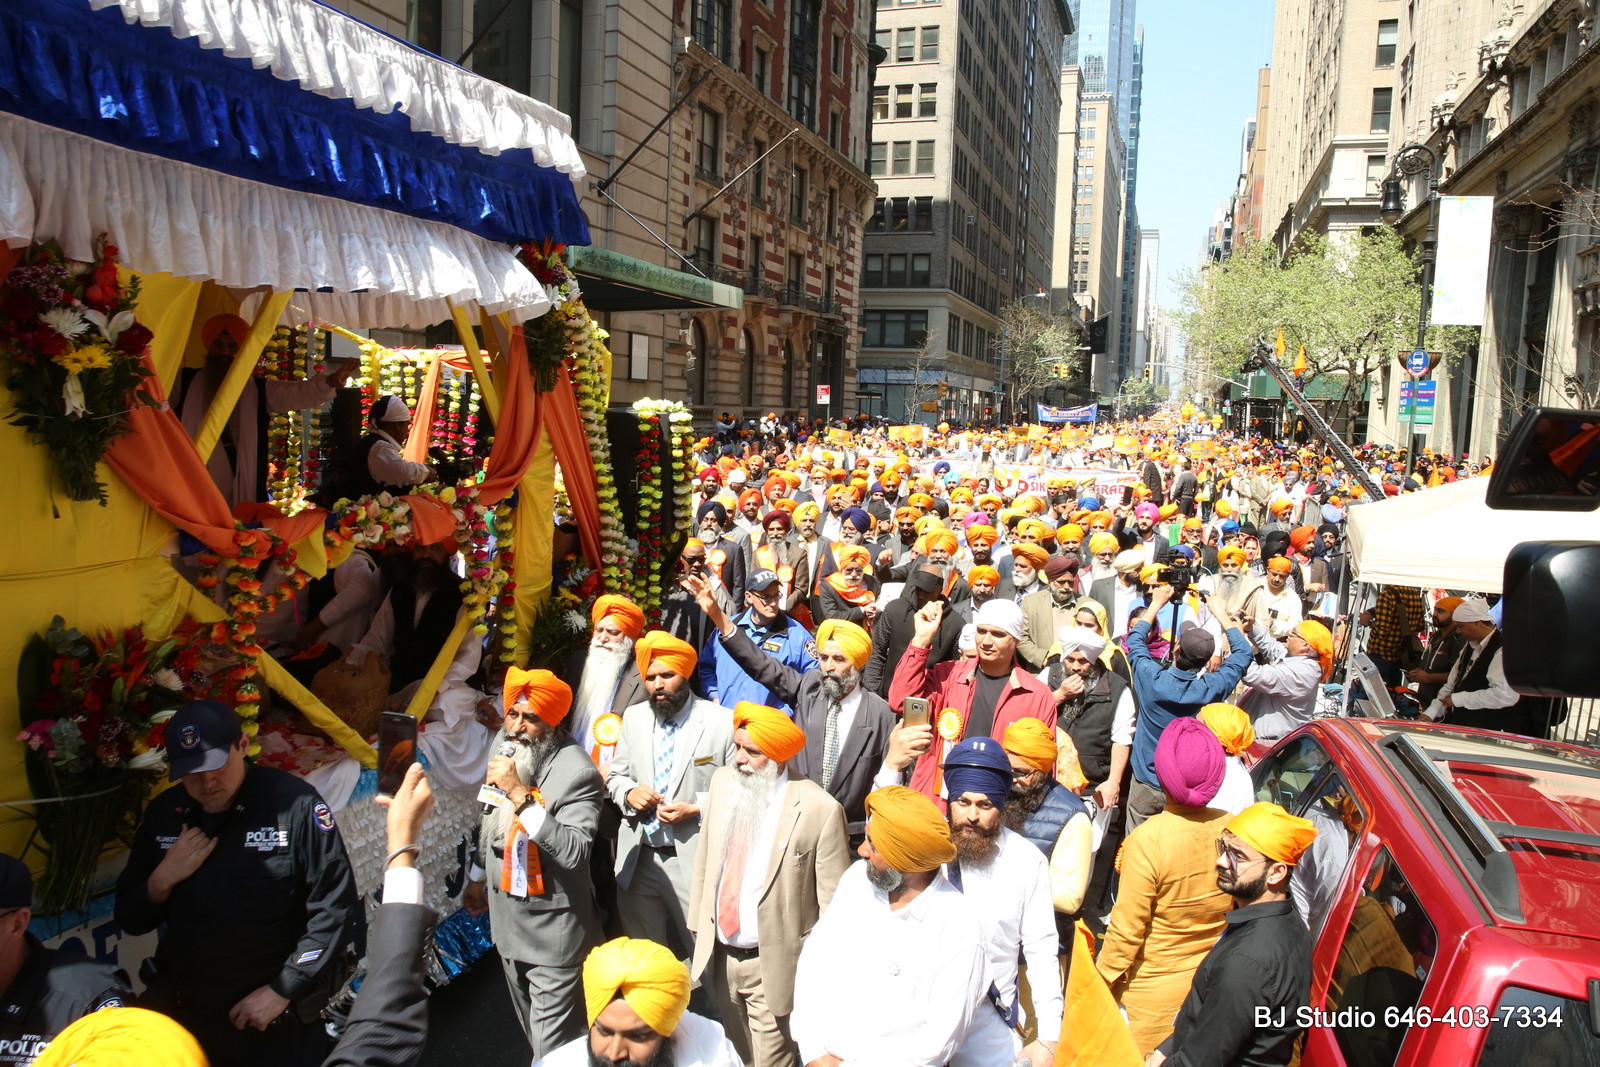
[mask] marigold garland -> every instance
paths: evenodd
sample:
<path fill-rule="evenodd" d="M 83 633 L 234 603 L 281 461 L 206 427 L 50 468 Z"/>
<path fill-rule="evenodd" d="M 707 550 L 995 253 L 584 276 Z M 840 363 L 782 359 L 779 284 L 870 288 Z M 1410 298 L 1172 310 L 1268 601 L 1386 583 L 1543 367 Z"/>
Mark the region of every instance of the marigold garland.
<path fill-rule="evenodd" d="M 690 528 L 693 488 L 691 465 L 687 461 L 692 445 L 692 414 L 685 405 L 674 401 L 643 399 L 631 406 L 640 426 L 641 444 L 638 458 L 639 488 L 639 555 L 645 566 L 633 571 L 633 596 L 653 623 L 660 620 L 668 582 L 666 567 L 670 549 Z M 669 487 L 663 459 L 663 447 L 672 455 L 674 476 Z M 666 500 L 670 488 L 671 503 Z"/>

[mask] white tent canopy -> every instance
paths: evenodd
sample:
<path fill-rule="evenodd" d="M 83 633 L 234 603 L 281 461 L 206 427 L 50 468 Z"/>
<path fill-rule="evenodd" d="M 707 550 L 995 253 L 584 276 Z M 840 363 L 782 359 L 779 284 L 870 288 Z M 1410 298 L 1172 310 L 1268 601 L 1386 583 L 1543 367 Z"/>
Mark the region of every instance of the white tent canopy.
<path fill-rule="evenodd" d="M 1362 582 L 1493 593 L 1502 592 L 1503 566 L 1514 545 L 1527 541 L 1580 540 L 1600 541 L 1600 512 L 1539 512 L 1490 510 L 1485 501 L 1489 479 L 1481 476 L 1350 509 L 1348 537 L 1355 578 Z"/>

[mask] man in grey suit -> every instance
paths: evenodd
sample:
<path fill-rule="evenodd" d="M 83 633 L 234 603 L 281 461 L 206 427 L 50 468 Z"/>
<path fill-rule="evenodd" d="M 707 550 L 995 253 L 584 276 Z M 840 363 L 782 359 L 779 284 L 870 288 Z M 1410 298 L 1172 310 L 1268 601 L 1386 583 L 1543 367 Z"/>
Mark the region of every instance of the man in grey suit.
<path fill-rule="evenodd" d="M 733 759 L 732 711 L 694 695 L 689 685 L 699 659 L 694 647 L 662 631 L 650 631 L 635 644 L 635 657 L 649 699 L 624 710 L 620 738 L 608 771 L 606 790 L 623 816 L 617 844 L 616 877 L 621 924 L 628 936 L 658 942 L 687 962 L 692 946 L 688 926 L 692 874 L 702 806 L 715 770 Z"/>
<path fill-rule="evenodd" d="M 871 637 L 858 625 L 840 620 L 825 620 L 817 630 L 818 669 L 801 673 L 760 650 L 733 622 L 714 599 L 709 581 L 687 579 L 685 584 L 717 628 L 725 651 L 753 678 L 795 709 L 795 722 L 805 733 L 806 745 L 788 764 L 790 774 L 816 782 L 844 808 L 853 844 L 864 836 L 866 795 L 878 785 L 897 783 L 898 772 L 884 766 L 897 719 L 883 698 L 861 687 L 861 673 L 871 654 Z M 833 718 L 831 761 L 829 722 Z"/>
<path fill-rule="evenodd" d="M 486 776 L 486 787 L 495 798 L 483 819 L 479 842 L 480 865 L 474 864 L 464 902 L 471 913 L 481 913 L 486 895 L 495 945 L 501 957 L 513 1003 L 536 1060 L 583 1032 L 586 1022 L 581 991 L 581 964 L 589 948 L 600 942 L 601 933 L 589 871 L 589 859 L 600 818 L 603 790 L 597 769 L 563 723 L 573 700 L 570 688 L 549 671 L 510 668 L 503 687 L 505 717 Z M 507 741 L 516 754 L 499 754 Z M 484 867 L 493 875 L 486 890 Z"/>

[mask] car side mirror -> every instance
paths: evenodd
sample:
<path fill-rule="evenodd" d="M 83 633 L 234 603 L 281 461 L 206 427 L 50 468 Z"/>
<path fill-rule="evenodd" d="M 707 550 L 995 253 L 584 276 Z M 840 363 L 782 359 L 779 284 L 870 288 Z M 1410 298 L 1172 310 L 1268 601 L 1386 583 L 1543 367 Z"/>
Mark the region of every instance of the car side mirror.
<path fill-rule="evenodd" d="M 1557 697 L 1587 698 L 1600 696 L 1600 671 L 1594 663 L 1593 645 L 1580 635 L 1589 633 L 1600 610 L 1600 543 L 1576 541 L 1522 542 L 1510 552 L 1504 568 L 1503 596 L 1502 660 L 1508 684 L 1520 693 Z"/>
<path fill-rule="evenodd" d="M 1493 510 L 1591 511 L 1600 506 L 1600 412 L 1538 407 L 1525 414 L 1512 431 L 1492 472 L 1485 502 Z"/>

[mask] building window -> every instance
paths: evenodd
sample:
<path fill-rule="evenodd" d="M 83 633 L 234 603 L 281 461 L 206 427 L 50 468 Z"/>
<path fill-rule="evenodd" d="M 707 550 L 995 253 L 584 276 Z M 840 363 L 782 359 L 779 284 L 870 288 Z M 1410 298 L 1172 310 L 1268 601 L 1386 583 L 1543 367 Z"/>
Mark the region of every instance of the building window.
<path fill-rule="evenodd" d="M 871 287 L 882 286 L 884 255 L 876 253 L 864 255 L 862 286 Z"/>
<path fill-rule="evenodd" d="M 831 109 L 829 117 L 828 142 L 830 146 L 837 151 L 842 151 L 841 143 L 842 133 L 842 114 L 836 109 Z"/>
<path fill-rule="evenodd" d="M 764 141 L 756 140 L 752 142 L 754 161 L 749 172 L 749 195 L 752 199 L 759 200 L 764 199 L 766 191 L 766 165 L 765 158 L 767 147 Z"/>
<path fill-rule="evenodd" d="M 923 344 L 926 338 L 928 312 L 924 310 L 901 310 L 876 309 L 863 312 L 864 347 L 915 348 Z"/>
<path fill-rule="evenodd" d="M 798 294 L 804 292 L 804 263 L 803 256 L 798 252 L 792 252 L 788 254 L 787 265 L 787 286 L 793 293 Z"/>
<path fill-rule="evenodd" d="M 1370 131 L 1372 134 L 1388 133 L 1390 128 L 1393 94 L 1392 88 L 1378 88 L 1373 90 Z"/>
<path fill-rule="evenodd" d="M 790 218 L 797 223 L 803 223 L 805 219 L 805 208 L 807 196 L 807 169 L 796 167 L 793 173 L 790 190 Z"/>
<path fill-rule="evenodd" d="M 911 154 L 912 144 L 908 141 L 897 141 L 892 143 L 890 175 L 908 175 L 911 171 Z"/>
<path fill-rule="evenodd" d="M 559 109 L 570 117 L 574 130 L 578 128 L 582 110 L 582 95 L 583 73 L 582 54 L 583 44 L 581 3 L 577 0 L 562 0 L 559 11 L 559 64 L 557 74 L 556 103 Z"/>
<path fill-rule="evenodd" d="M 1378 22 L 1377 42 L 1375 66 L 1382 68 L 1395 66 L 1398 35 L 1398 19 L 1385 19 Z"/>
<path fill-rule="evenodd" d="M 939 40 L 939 26 L 930 26 L 921 28 L 920 49 L 920 59 L 924 61 L 934 61 L 938 60 Z"/>
<path fill-rule="evenodd" d="M 827 194 L 826 213 L 826 233 L 831 237 L 837 229 L 837 190 L 833 187 L 829 187 Z"/>
<path fill-rule="evenodd" d="M 911 202 L 912 210 L 910 229 L 917 232 L 931 232 L 933 228 L 932 217 L 932 196 L 927 196 L 913 198 Z"/>
<path fill-rule="evenodd" d="M 442 44 L 443 0 L 407 0 L 406 38 L 435 54 L 441 53 Z"/>
<path fill-rule="evenodd" d="M 1091 122 L 1096 120 L 1097 112 L 1097 108 L 1085 108 L 1080 110 L 1079 115 L 1080 122 Z"/>
<path fill-rule="evenodd" d="M 706 404 L 711 401 L 709 393 L 709 371 L 710 353 L 704 329 L 699 319 L 692 319 L 691 324 L 691 349 L 689 354 L 695 362 L 688 381 L 694 403 Z"/>
<path fill-rule="evenodd" d="M 845 36 L 842 32 L 835 32 L 832 38 L 832 46 L 830 54 L 830 70 L 836 76 L 842 76 L 844 64 Z"/>
<path fill-rule="evenodd" d="M 693 36 L 706 50 L 724 62 L 729 62 L 732 54 L 731 11 L 731 0 L 695 0 L 692 30 Z"/>
<path fill-rule="evenodd" d="M 927 253 L 917 253 L 910 256 L 909 274 L 907 284 L 914 287 L 926 287 L 930 284 L 931 268 L 931 255 Z"/>
<path fill-rule="evenodd" d="M 894 118 L 909 118 L 913 116 L 915 103 L 914 98 L 914 87 L 909 84 L 895 86 Z"/>
<path fill-rule="evenodd" d="M 884 176 L 887 172 L 886 167 L 888 146 L 887 142 L 871 142 L 869 156 L 869 176 Z"/>
<path fill-rule="evenodd" d="M 867 224 L 867 231 L 872 232 L 883 232 L 886 227 L 886 199 L 880 197 L 875 200 L 874 211 Z"/>
<path fill-rule="evenodd" d="M 1091 164 L 1087 166 L 1081 166 L 1078 168 L 1077 181 L 1081 184 L 1091 183 L 1094 179 L 1094 168 Z"/>
<path fill-rule="evenodd" d="M 1079 161 L 1093 161 L 1095 158 L 1095 145 L 1087 145 L 1077 149 Z"/>
<path fill-rule="evenodd" d="M 755 87 L 763 95 L 770 95 L 770 54 L 769 50 L 758 45 L 754 51 L 754 58 L 752 80 Z"/>
<path fill-rule="evenodd" d="M 1074 232 L 1076 237 L 1089 237 L 1092 233 L 1092 223 L 1081 222 L 1075 224 Z"/>
<path fill-rule="evenodd" d="M 888 86 L 874 86 L 872 96 L 872 116 L 874 121 L 880 121 L 889 119 L 889 94 L 890 90 Z"/>
<path fill-rule="evenodd" d="M 765 269 L 764 252 L 764 242 L 762 237 L 758 235 L 752 235 L 749 240 L 746 266 L 749 279 L 755 283 L 764 280 Z"/>
<path fill-rule="evenodd" d="M 895 56 L 896 62 L 908 62 L 916 60 L 917 29 L 913 27 L 904 27 L 896 30 L 896 45 Z"/>
<path fill-rule="evenodd" d="M 787 409 L 794 406 L 794 387 L 796 375 L 796 364 L 793 349 L 789 342 L 785 341 L 783 348 L 784 379 L 782 389 L 782 403 Z"/>
<path fill-rule="evenodd" d="M 788 100 L 787 109 L 792 117 L 809 129 L 814 129 L 816 120 L 816 85 L 820 46 L 819 29 L 821 10 L 820 0 L 794 0 L 791 10 L 788 49 Z"/>
<path fill-rule="evenodd" d="M 720 158 L 720 114 L 707 108 L 700 108 L 699 115 L 696 154 L 696 165 L 697 175 L 710 181 L 719 181 L 721 173 Z"/>
<path fill-rule="evenodd" d="M 1097 135 L 1097 128 L 1092 126 L 1080 129 L 1079 134 L 1079 139 L 1083 141 L 1095 140 Z"/>
<path fill-rule="evenodd" d="M 742 402 L 749 407 L 758 403 L 757 378 L 759 363 L 756 352 L 754 338 L 750 330 L 741 331 L 741 348 Z"/>
<path fill-rule="evenodd" d="M 693 243 L 691 258 L 702 270 L 708 273 L 717 268 L 716 239 L 717 230 L 715 220 L 702 216 L 695 219 L 692 231 Z"/>
<path fill-rule="evenodd" d="M 920 83 L 917 100 L 917 116 L 923 118 L 936 117 L 938 87 L 937 83 Z"/>
<path fill-rule="evenodd" d="M 915 173 L 921 175 L 930 175 L 934 173 L 934 158 L 935 142 L 931 140 L 916 141 L 915 154 Z"/>
<path fill-rule="evenodd" d="M 1386 156 L 1379 154 L 1367 155 L 1367 165 L 1366 172 L 1367 186 L 1366 191 L 1368 195 L 1380 195 L 1382 183 L 1387 175 L 1387 161 Z"/>

